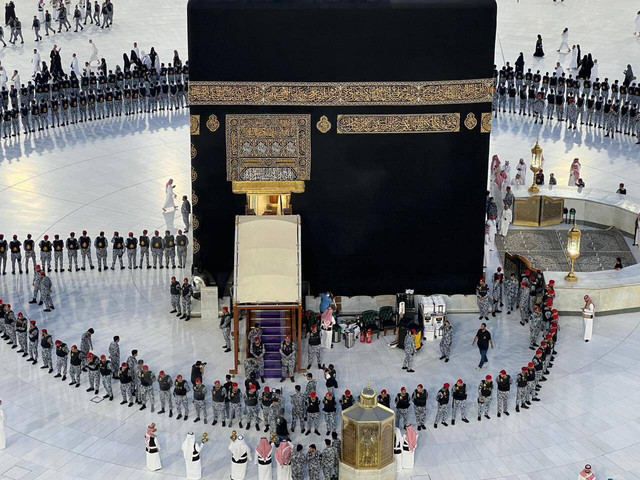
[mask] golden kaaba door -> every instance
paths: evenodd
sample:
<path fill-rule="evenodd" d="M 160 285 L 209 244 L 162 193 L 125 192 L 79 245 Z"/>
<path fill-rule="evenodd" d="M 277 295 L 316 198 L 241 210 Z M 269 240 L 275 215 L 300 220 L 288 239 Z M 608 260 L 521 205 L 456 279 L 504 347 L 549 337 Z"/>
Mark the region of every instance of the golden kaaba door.
<path fill-rule="evenodd" d="M 546 196 L 534 196 L 526 198 L 515 198 L 513 225 L 536 226 L 541 226 L 556 225 L 562 223 L 562 218 L 564 206 L 564 200 L 560 198 L 553 198 Z"/>

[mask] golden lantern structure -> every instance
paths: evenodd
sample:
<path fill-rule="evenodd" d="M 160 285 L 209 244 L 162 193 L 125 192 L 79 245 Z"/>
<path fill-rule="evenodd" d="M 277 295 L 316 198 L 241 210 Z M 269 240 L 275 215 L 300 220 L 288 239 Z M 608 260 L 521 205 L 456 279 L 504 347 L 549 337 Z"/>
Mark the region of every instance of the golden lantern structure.
<path fill-rule="evenodd" d="M 572 228 L 568 231 L 567 238 L 567 254 L 571 260 L 570 272 L 565 276 L 565 280 L 569 282 L 576 282 L 578 279 L 574 272 L 574 266 L 575 262 L 580 255 L 581 241 L 581 231 L 578 229 L 574 219 L 574 224 Z"/>
<path fill-rule="evenodd" d="M 530 165 L 529 167 L 533 173 L 533 181 L 531 185 L 528 190 L 531 193 L 538 193 L 539 189 L 536 183 L 536 177 L 537 173 L 541 170 L 542 166 L 542 149 L 536 140 L 536 144 L 531 148 L 531 154 Z"/>
<path fill-rule="evenodd" d="M 377 392 L 369 385 L 361 391 L 359 402 L 342 412 L 342 436 L 341 459 L 339 473 L 340 480 L 364 479 L 383 480 L 391 480 L 396 478 L 396 467 L 394 461 L 394 437 L 395 415 L 393 410 L 377 403 Z"/>

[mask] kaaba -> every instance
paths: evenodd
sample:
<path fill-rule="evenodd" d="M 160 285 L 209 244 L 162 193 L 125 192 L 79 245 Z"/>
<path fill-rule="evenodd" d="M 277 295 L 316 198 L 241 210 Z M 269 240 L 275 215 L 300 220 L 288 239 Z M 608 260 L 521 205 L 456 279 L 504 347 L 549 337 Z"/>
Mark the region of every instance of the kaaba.
<path fill-rule="evenodd" d="M 234 217 L 248 212 L 248 193 L 291 193 L 286 210 L 301 215 L 302 275 L 313 292 L 329 290 L 341 295 L 392 294 L 410 288 L 421 293 L 471 294 L 482 274 L 486 186 L 487 182 L 496 19 L 496 0 L 189 0 L 188 9 L 194 248 L 194 266 L 213 275 L 218 285 L 225 285 L 234 266 Z"/>

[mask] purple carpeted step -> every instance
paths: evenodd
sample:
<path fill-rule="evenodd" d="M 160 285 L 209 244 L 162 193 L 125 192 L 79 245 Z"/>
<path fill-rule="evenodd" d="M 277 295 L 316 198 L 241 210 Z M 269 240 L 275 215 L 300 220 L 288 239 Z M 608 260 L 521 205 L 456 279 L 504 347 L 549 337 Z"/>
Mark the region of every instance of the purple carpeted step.
<path fill-rule="evenodd" d="M 280 347 L 280 342 L 276 343 L 264 343 L 266 353 L 277 352 L 279 351 Z"/>
<path fill-rule="evenodd" d="M 287 330 L 287 328 L 283 325 L 278 325 L 276 326 L 262 327 L 263 332 L 263 336 L 266 335 L 281 335 L 283 334 L 283 330 Z"/>
<path fill-rule="evenodd" d="M 280 360 L 266 360 L 265 358 L 265 368 L 279 368 L 281 367 L 281 363 Z"/>
<path fill-rule="evenodd" d="M 274 351 L 270 352 L 265 352 L 264 358 L 266 359 L 273 360 L 280 360 L 280 355 L 279 351 Z"/>

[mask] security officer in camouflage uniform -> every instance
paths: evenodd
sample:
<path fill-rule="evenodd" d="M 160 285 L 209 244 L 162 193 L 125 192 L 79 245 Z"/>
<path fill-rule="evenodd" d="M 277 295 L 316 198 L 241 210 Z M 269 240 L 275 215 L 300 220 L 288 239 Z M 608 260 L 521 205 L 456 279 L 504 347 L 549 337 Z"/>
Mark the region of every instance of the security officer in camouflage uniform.
<path fill-rule="evenodd" d="M 529 307 L 529 296 L 530 289 L 526 280 L 520 283 L 519 296 L 519 306 L 521 318 L 520 323 L 523 326 L 529 322 L 529 314 L 530 316 Z"/>
<path fill-rule="evenodd" d="M 51 336 L 46 329 L 41 329 L 41 338 L 40 342 L 43 365 L 40 369 L 44 369 L 49 368 L 48 373 L 52 373 L 53 371 L 52 355 L 53 341 Z"/>
<path fill-rule="evenodd" d="M 151 251 L 153 262 L 153 267 L 155 270 L 158 262 L 160 269 L 164 268 L 163 265 L 163 246 L 162 239 L 159 235 L 159 232 L 156 230 L 151 240 Z"/>
<path fill-rule="evenodd" d="M 481 381 L 478 387 L 478 397 L 477 401 L 478 405 L 478 421 L 480 421 L 483 414 L 485 418 L 490 419 L 489 415 L 490 405 L 492 400 L 493 384 L 491 375 L 487 375 L 484 380 Z"/>
<path fill-rule="evenodd" d="M 8 246 L 7 242 L 4 238 L 4 234 L 0 234 L 0 265 L 2 268 L 2 275 L 6 275 L 7 253 Z"/>
<path fill-rule="evenodd" d="M 102 380 L 102 383 L 107 393 L 102 398 L 109 398 L 110 401 L 113 401 L 112 378 L 113 372 L 112 363 L 108 361 L 105 355 L 101 355 L 98 365 L 99 372 Z"/>
<path fill-rule="evenodd" d="M 144 259 L 146 256 L 146 261 L 147 269 L 151 268 L 149 261 L 149 249 L 150 241 L 147 235 L 147 229 L 143 230 L 143 234 L 139 237 L 138 241 L 140 248 L 140 263 L 139 267 L 142 268 Z"/>
<path fill-rule="evenodd" d="M 533 312 L 531 313 L 530 317 L 529 348 L 534 351 L 537 346 L 537 337 L 541 327 L 542 319 L 542 314 L 538 305 L 536 305 Z"/>
<path fill-rule="evenodd" d="M 182 199 L 181 212 L 181 213 L 185 226 L 184 230 L 186 234 L 189 230 L 190 223 L 189 220 L 189 216 L 191 212 L 191 206 L 189 201 L 187 195 L 183 195 Z"/>
<path fill-rule="evenodd" d="M 543 116 L 545 105 L 545 101 L 542 93 L 538 92 L 534 101 L 533 102 L 533 114 L 535 119 L 534 123 L 537 124 L 539 119 L 542 126 L 544 119 L 544 114 Z"/>
<path fill-rule="evenodd" d="M 39 335 L 40 331 L 33 320 L 29 322 L 28 338 L 29 342 L 28 347 L 29 357 L 28 361 L 32 362 L 35 366 L 38 362 L 38 345 Z"/>
<path fill-rule="evenodd" d="M 171 395 L 172 378 L 168 374 L 167 376 L 163 370 L 160 370 L 158 376 L 157 380 L 159 387 L 159 394 L 161 409 L 157 414 L 162 414 L 166 412 L 165 407 L 168 402 L 169 414 L 169 418 L 173 417 L 173 405 Z"/>
<path fill-rule="evenodd" d="M 148 400 L 150 404 L 150 408 L 151 412 L 154 412 L 155 399 L 153 386 L 155 381 L 156 381 L 156 377 L 147 365 L 142 365 L 140 375 L 141 399 L 142 405 L 139 410 L 146 410 L 147 402 Z M 205 422 L 206 420 L 206 410 L 205 412 Z"/>
<path fill-rule="evenodd" d="M 484 319 L 488 320 L 489 303 L 489 299 L 488 295 L 489 291 L 484 278 L 481 278 L 479 284 L 476 289 L 477 304 L 479 309 L 480 315 L 480 320 Z"/>
<path fill-rule="evenodd" d="M 497 394 L 497 416 L 501 417 L 502 412 L 509 417 L 508 406 L 508 400 L 511 383 L 511 377 L 507 374 L 505 370 L 501 370 L 497 380 L 498 391 Z"/>
<path fill-rule="evenodd" d="M 137 239 L 133 236 L 133 232 L 129 232 L 128 237 L 126 240 L 126 245 L 128 261 L 128 269 L 138 269 L 136 257 L 137 253 L 137 243 L 138 243 Z"/>
<path fill-rule="evenodd" d="M 41 279 L 40 280 L 39 286 L 41 297 L 41 302 L 43 302 L 45 307 L 44 312 L 49 312 L 55 308 L 52 301 L 51 297 L 52 283 L 50 278 L 46 276 L 44 271 L 41 269 L 40 274 Z"/>
<path fill-rule="evenodd" d="M 114 336 L 108 350 L 109 354 L 110 361 L 113 372 L 112 373 L 114 379 L 118 379 L 119 368 L 118 370 L 118 365 L 120 365 L 120 359 L 119 336 Z"/>
<path fill-rule="evenodd" d="M 262 382 L 264 383 L 264 360 L 265 348 L 261 341 L 260 337 L 255 337 L 253 342 L 250 346 L 250 353 L 254 358 L 257 364 L 259 374 Z"/>
<path fill-rule="evenodd" d="M 225 348 L 224 352 L 227 353 L 231 351 L 230 332 L 231 334 L 231 315 L 228 310 L 228 307 L 224 306 L 226 307 L 222 307 L 222 316 L 220 320 L 220 327 L 222 331 L 223 337 L 225 341 Z"/>
<path fill-rule="evenodd" d="M 197 378 L 194 386 L 193 387 L 193 402 L 195 407 L 196 413 L 196 418 L 193 423 L 200 422 L 201 411 L 203 413 L 204 421 L 205 425 L 207 422 L 206 395 L 207 391 L 206 387 L 202 383 L 200 378 Z"/>
<path fill-rule="evenodd" d="M 574 128 L 574 131 L 577 127 L 578 115 L 578 107 L 573 96 L 570 96 L 567 100 L 567 123 L 568 129 Z"/>
<path fill-rule="evenodd" d="M 66 241 L 66 246 L 68 253 L 68 260 L 69 264 L 68 271 L 71 272 L 72 270 L 73 264 L 75 261 L 75 270 L 76 272 L 80 270 L 77 259 L 78 257 L 78 253 L 79 245 L 78 241 L 75 237 L 75 233 L 70 231 L 70 237 Z"/>
<path fill-rule="evenodd" d="M 325 439 L 325 447 L 320 456 L 321 464 L 324 477 L 325 480 L 329 480 L 335 477 L 337 478 L 337 472 L 335 468 L 338 459 L 338 455 L 336 447 L 332 445 L 330 439 Z"/>
<path fill-rule="evenodd" d="M 436 398 L 438 405 L 437 412 L 434 423 L 434 428 L 437 428 L 439 422 L 445 426 L 449 426 L 446 422 L 448 415 L 449 403 L 449 399 L 450 395 L 449 388 L 450 387 L 449 383 L 444 383 L 443 387 L 437 392 Z"/>
<path fill-rule="evenodd" d="M 124 239 L 120 236 L 118 231 L 114 231 L 114 234 L 110 242 L 113 244 L 112 256 L 113 254 L 111 270 L 115 270 L 116 259 L 118 259 L 120 264 L 120 269 L 125 269 L 122 258 L 124 253 Z"/>
<path fill-rule="evenodd" d="M 35 248 L 34 241 L 31 234 L 27 234 L 27 238 L 24 240 L 23 245 L 25 253 L 25 270 L 28 275 L 29 271 L 29 260 L 31 259 L 35 270 L 36 263 Z"/>
<path fill-rule="evenodd" d="M 187 259 L 187 247 L 189 243 L 187 236 L 183 234 L 182 230 L 178 230 L 178 234 L 176 237 L 178 264 L 179 268 L 185 268 Z"/>
<path fill-rule="evenodd" d="M 128 407 L 133 406 L 134 395 L 132 390 L 133 380 L 127 362 L 123 362 L 119 370 L 118 376 L 120 384 L 121 395 L 123 400 L 120 404 L 123 405 L 128 403 Z"/>
<path fill-rule="evenodd" d="M 176 317 L 180 317 L 182 314 L 180 304 L 181 287 L 179 282 L 177 282 L 176 277 L 172 275 L 170 285 L 170 289 L 171 303 L 172 309 L 169 313 L 177 313 Z"/>
<path fill-rule="evenodd" d="M 188 418 L 189 409 L 188 405 L 187 394 L 188 385 L 187 381 L 183 379 L 181 375 L 178 375 L 174 383 L 174 389 L 173 394 L 175 398 L 175 401 L 178 414 L 176 420 L 182 418 L 182 409 L 184 409 L 184 420 L 186 421 Z"/>
<path fill-rule="evenodd" d="M 75 386 L 75 388 L 79 388 L 81 381 L 82 364 L 81 353 L 78 349 L 76 345 L 72 345 L 70 353 L 70 376 L 72 381 L 68 384 L 71 386 Z"/>
<path fill-rule="evenodd" d="M 327 392 L 323 401 L 323 410 L 325 423 L 327 427 L 327 431 L 326 435 L 329 436 L 331 433 L 336 431 L 336 401 L 331 392 Z"/>
<path fill-rule="evenodd" d="M 46 266 L 47 272 L 51 272 L 51 258 L 52 244 L 49 240 L 49 236 L 44 234 L 43 240 L 39 242 L 40 254 L 40 262 L 42 266 L 43 272 Z M 0 255 L 1 258 L 1 252 Z"/>
<path fill-rule="evenodd" d="M 292 480 L 304 480 L 304 469 L 307 462 L 307 456 L 303 450 L 303 446 L 299 443 L 296 447 L 296 451 L 291 454 L 290 462 L 291 468 Z"/>
<path fill-rule="evenodd" d="M 95 239 L 94 244 L 96 248 L 97 255 L 98 269 L 99 272 L 104 269 L 105 273 L 108 269 L 107 260 L 107 241 L 102 230 L 99 235 Z"/>
<path fill-rule="evenodd" d="M 466 398 L 467 400 L 466 386 L 462 379 L 458 379 L 456 383 L 452 389 L 452 394 L 453 400 L 452 405 L 451 424 L 455 425 L 456 418 L 457 414 L 457 410 L 460 409 L 462 421 L 466 423 L 470 423 L 466 417 Z"/>
<path fill-rule="evenodd" d="M 27 324 L 27 320 L 20 311 L 16 317 L 15 326 L 15 330 L 20 348 L 16 353 L 22 353 L 22 357 L 26 357 L 28 355 L 27 336 L 27 331 L 28 327 Z"/>
<path fill-rule="evenodd" d="M 169 262 L 171 259 L 172 268 L 176 268 L 175 261 L 175 253 L 176 255 L 175 246 L 175 239 L 173 235 L 171 235 L 170 231 L 166 229 L 165 234 L 162 244 L 163 244 L 165 260 L 165 267 L 169 269 Z"/>
<path fill-rule="evenodd" d="M 291 381 L 295 383 L 294 377 L 296 358 L 296 345 L 291 340 L 290 335 L 286 335 L 285 338 L 281 344 L 279 352 L 281 356 L 282 373 L 281 382 L 285 381 L 286 377 L 290 376 Z"/>
<path fill-rule="evenodd" d="M 424 388 L 422 384 L 418 384 L 412 395 L 412 399 L 414 408 L 414 412 L 416 420 L 418 430 L 426 429 L 425 423 L 426 421 L 426 407 L 428 396 L 428 392 Z"/>
<path fill-rule="evenodd" d="M 504 287 L 505 297 L 507 310 L 507 314 L 510 314 L 512 310 L 516 307 L 516 302 L 518 290 L 518 282 L 516 278 L 515 274 L 512 273 L 507 281 L 505 282 Z"/>
<path fill-rule="evenodd" d="M 295 393 L 291 395 L 291 407 L 292 413 L 291 432 L 295 432 L 296 424 L 299 423 L 302 431 L 306 430 L 303 422 L 305 415 L 305 398 L 301 391 L 301 386 L 296 384 L 295 389 Z"/>
<path fill-rule="evenodd" d="M 307 429 L 305 435 L 309 435 L 312 431 L 312 427 L 315 434 L 320 435 L 318 422 L 318 418 L 320 409 L 320 405 L 319 400 L 315 392 L 311 392 L 309 397 L 306 402 L 307 425 Z"/>
<path fill-rule="evenodd" d="M 405 387 L 402 387 L 400 393 L 396 395 L 395 401 L 396 411 L 396 427 L 403 427 L 408 424 L 408 420 L 410 404 L 410 398 L 407 392 Z"/>
<path fill-rule="evenodd" d="M 537 397 L 537 393 L 540 388 L 537 384 L 537 377 L 535 369 L 535 365 L 533 362 L 529 362 L 527 366 L 527 376 L 528 398 L 528 405 L 533 401 L 540 401 Z"/>
<path fill-rule="evenodd" d="M 64 272 L 63 260 L 63 256 L 64 242 L 60 239 L 58 234 L 55 234 L 53 243 L 54 259 L 54 271 L 62 273 Z"/>
<path fill-rule="evenodd" d="M 321 353 L 322 353 L 320 333 L 317 324 L 313 324 L 311 328 L 308 339 L 308 363 L 307 370 L 311 370 L 312 361 L 315 356 L 317 360 L 318 368 L 322 368 Z"/>
<path fill-rule="evenodd" d="M 309 480 L 322 480 L 322 469 L 321 465 L 320 456 L 316 449 L 315 444 L 310 444 L 309 449 L 307 455 L 307 461 L 309 477 Z"/>
<path fill-rule="evenodd" d="M 67 344 L 59 340 L 55 340 L 56 354 L 56 374 L 53 378 L 58 378 L 62 376 L 62 381 L 66 381 L 67 370 L 69 350 Z"/>
<path fill-rule="evenodd" d="M 269 429 L 272 436 L 276 431 L 276 422 L 280 414 L 281 406 L 279 402 L 280 399 L 278 394 L 276 392 L 273 396 L 272 404 L 266 411 L 266 417 L 267 415 Z"/>
<path fill-rule="evenodd" d="M 83 229 L 82 235 L 79 240 L 80 240 L 80 250 L 82 261 L 82 265 L 81 270 L 85 271 L 86 264 L 87 258 L 89 262 L 90 269 L 94 270 L 94 266 L 92 262 L 91 253 L 91 238 L 87 235 L 87 231 Z M 117 366 L 119 363 L 114 364 Z"/>
<path fill-rule="evenodd" d="M 228 392 L 229 404 L 229 412 L 228 417 L 229 423 L 229 427 L 233 427 L 232 426 L 233 421 L 236 417 L 239 421 L 239 427 L 242 428 L 242 392 L 238 388 L 238 384 L 234 381 L 231 386 L 231 390 Z"/>
<path fill-rule="evenodd" d="M 193 287 L 190 283 L 188 278 L 184 278 L 183 283 L 181 287 L 181 297 L 182 315 L 180 318 L 186 321 L 190 320 L 191 309 L 191 305 L 193 294 Z"/>
<path fill-rule="evenodd" d="M 403 370 L 407 370 L 408 373 L 413 373 L 414 371 L 412 368 L 413 358 L 415 354 L 416 350 L 415 341 L 416 330 L 414 329 L 407 333 L 404 340 L 404 351 L 405 355 L 402 368 Z"/>
<path fill-rule="evenodd" d="M 82 361 L 83 371 L 87 371 L 85 369 L 87 361 L 87 356 L 90 351 L 93 350 L 92 339 L 92 335 L 95 333 L 93 328 L 89 328 L 81 337 L 81 343 L 80 350 L 82 354 Z"/>
<path fill-rule="evenodd" d="M 11 304 L 4 304 L 4 314 L 5 332 L 13 349 L 17 349 L 16 334 L 16 317 L 14 313 L 11 309 Z"/>
<path fill-rule="evenodd" d="M 226 407 L 225 403 L 226 399 L 226 390 L 221 385 L 220 381 L 216 380 L 212 389 L 212 400 L 213 420 L 212 425 L 216 425 L 220 416 L 222 427 L 226 426 Z M 248 411 L 249 423 L 251 418 L 251 413 Z M 249 406 L 247 403 L 247 408 L 249 411 Z M 256 417 L 256 425 L 258 420 Z"/>
<path fill-rule="evenodd" d="M 22 261 L 21 250 L 22 242 L 19 241 L 17 235 L 13 234 L 13 240 L 9 244 L 11 254 L 12 272 L 15 276 L 15 262 L 18 261 L 19 273 L 21 274 L 23 273 L 22 268 Z"/>
<path fill-rule="evenodd" d="M 272 406 L 274 397 L 273 392 L 271 392 L 268 386 L 265 386 L 262 394 L 260 398 L 261 405 L 263 413 L 263 417 L 265 424 L 264 432 L 269 432 L 270 422 L 271 418 L 270 417 L 271 406 Z"/>

